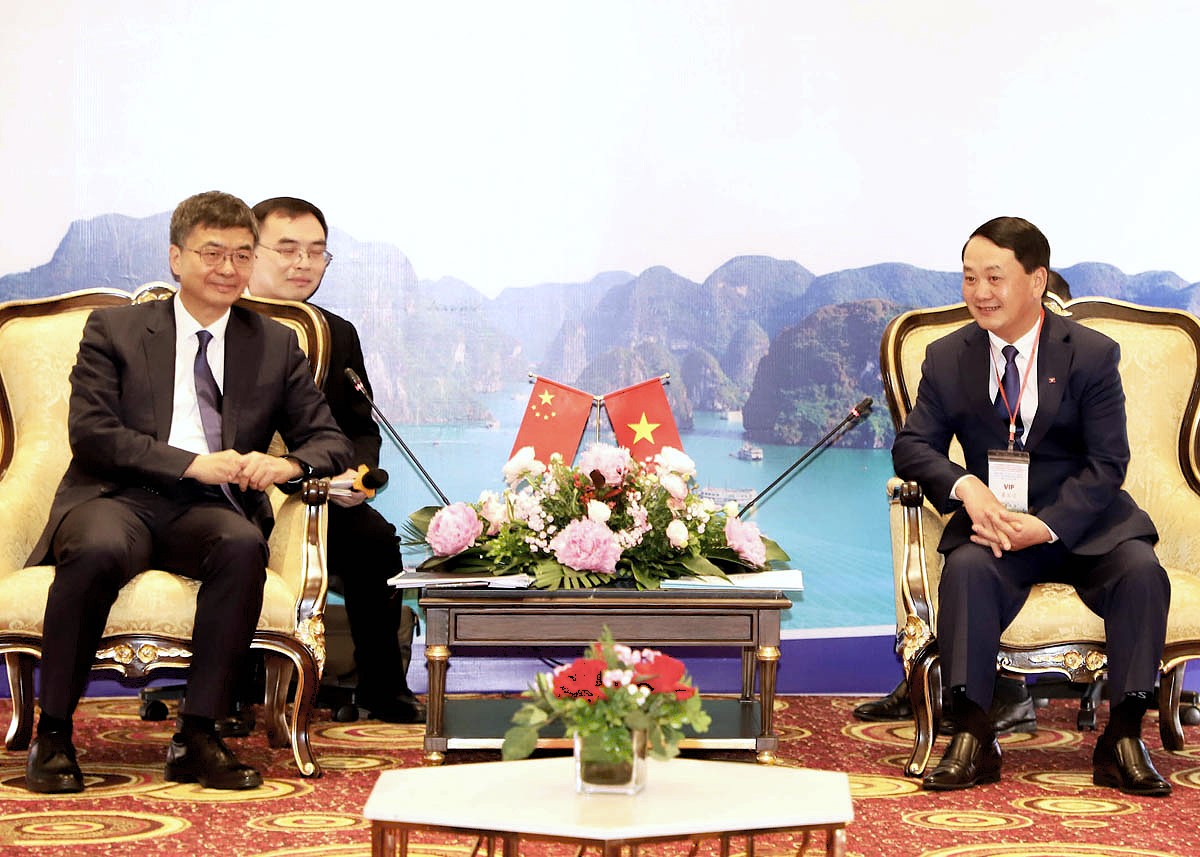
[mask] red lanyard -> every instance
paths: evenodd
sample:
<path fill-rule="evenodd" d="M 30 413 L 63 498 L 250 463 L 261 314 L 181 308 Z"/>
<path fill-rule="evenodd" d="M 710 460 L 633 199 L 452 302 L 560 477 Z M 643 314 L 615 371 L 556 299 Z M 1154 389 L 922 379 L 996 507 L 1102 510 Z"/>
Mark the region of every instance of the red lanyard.
<path fill-rule="evenodd" d="M 989 351 L 996 373 L 998 389 L 1010 418 L 1008 446 L 1009 451 L 1013 450 L 1016 438 L 1016 418 L 1020 411 L 1020 403 L 1022 399 L 1031 373 L 1028 371 L 1028 367 L 1032 367 L 1036 353 L 1044 320 L 1045 312 L 1043 308 L 1040 315 L 1037 330 L 1027 364 L 1027 370 L 1020 384 L 1018 396 L 1015 405 L 1010 405 L 1004 390 L 1003 375 L 996 362 L 994 350 L 989 344 Z"/>

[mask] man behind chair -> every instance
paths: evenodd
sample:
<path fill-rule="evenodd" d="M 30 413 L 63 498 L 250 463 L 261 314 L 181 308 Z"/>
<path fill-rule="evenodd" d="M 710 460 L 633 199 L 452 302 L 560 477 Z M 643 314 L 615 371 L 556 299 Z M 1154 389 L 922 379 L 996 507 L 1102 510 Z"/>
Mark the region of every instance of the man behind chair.
<path fill-rule="evenodd" d="M 1007 216 L 986 222 L 974 232 L 963 248 L 963 296 L 975 322 L 933 343 L 927 350 L 915 404 L 892 449 L 896 475 L 921 483 L 929 500 L 943 513 L 953 511 L 938 549 L 946 557 L 939 588 L 938 637 L 944 679 L 960 729 L 923 785 L 930 790 L 958 789 L 999 780 L 1002 756 L 987 714 L 992 699 L 1000 634 L 1017 614 L 1035 582 L 1071 583 L 1089 608 L 1105 619 L 1111 716 L 1093 754 L 1093 781 L 1132 794 L 1164 796 L 1172 789 L 1152 765 L 1140 735 L 1164 645 L 1170 586 L 1152 548 L 1158 534 L 1149 518 L 1122 488 L 1129 457 L 1118 345 L 1100 333 L 1042 309 L 1050 261 L 1050 245 L 1033 223 Z M 965 453 L 966 468 L 948 459 L 949 445 L 956 436 Z"/>
<path fill-rule="evenodd" d="M 396 529 L 373 507 L 365 502 L 365 493 L 355 490 L 348 496 L 330 496 L 328 558 L 330 574 L 341 579 L 357 669 L 356 702 L 377 719 L 404 724 L 424 721 L 424 710 L 407 686 L 398 638 L 401 602 L 397 591 L 386 582 L 403 568 Z M 253 210 L 260 224 L 260 242 L 249 290 L 254 296 L 307 302 L 319 287 L 331 257 L 327 249 L 328 232 L 325 217 L 315 205 L 297 198 L 279 197 L 260 202 Z M 322 308 L 331 330 L 330 368 L 324 390 L 336 422 L 354 444 L 353 466 L 378 467 L 382 439 L 368 402 L 347 379 L 346 368 L 353 370 L 371 391 L 357 330 L 350 322 Z M 349 481 L 359 474 L 353 468 L 341 476 Z"/>
<path fill-rule="evenodd" d="M 350 446 L 315 386 L 294 332 L 254 312 L 233 306 L 249 281 L 257 235 L 255 217 L 240 199 L 215 191 L 192 196 L 177 207 L 171 219 L 169 261 L 179 288 L 173 299 L 94 311 L 87 321 L 70 381 L 69 435 L 73 458 L 58 488 L 47 525 L 29 560 L 35 565 L 50 555 L 56 566 L 45 613 L 38 728 L 27 759 L 26 784 L 31 791 L 50 793 L 82 791 L 83 781 L 71 739 L 73 713 L 84 690 L 109 611 L 122 585 L 147 568 L 158 567 L 199 580 L 187 695 L 167 755 L 165 779 L 223 789 L 253 788 L 262 782 L 256 770 L 239 762 L 215 733 L 215 721 L 229 709 L 228 688 L 249 647 L 261 608 L 272 516 L 265 488 L 311 475 L 340 473 L 350 460 Z M 282 458 L 265 453 L 277 430 L 291 451 Z"/>

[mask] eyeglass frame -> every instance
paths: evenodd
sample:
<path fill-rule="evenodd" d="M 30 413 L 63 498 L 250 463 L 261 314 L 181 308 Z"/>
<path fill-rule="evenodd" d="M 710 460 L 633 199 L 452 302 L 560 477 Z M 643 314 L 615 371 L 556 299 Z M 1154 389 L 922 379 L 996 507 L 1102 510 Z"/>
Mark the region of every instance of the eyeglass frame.
<path fill-rule="evenodd" d="M 202 249 L 190 248 L 182 248 L 198 255 L 202 264 L 209 268 L 217 268 L 221 266 L 228 260 L 235 268 L 244 270 L 253 266 L 254 260 L 254 255 L 252 250 L 245 248 L 236 248 L 229 250 L 213 245 L 205 245 Z M 205 253 L 220 254 L 221 258 L 210 263 L 204 260 Z M 241 264 L 233 257 L 238 253 L 248 253 L 248 259 Z"/>
<path fill-rule="evenodd" d="M 277 247 L 261 243 L 256 246 L 267 248 L 280 255 L 283 259 L 291 264 L 300 262 L 300 253 L 316 265 L 318 259 L 327 267 L 332 261 L 334 257 L 332 253 L 326 249 L 314 254 L 310 249 L 297 244 L 283 251 Z M 291 261 L 287 258 L 289 254 L 295 254 L 295 259 Z"/>

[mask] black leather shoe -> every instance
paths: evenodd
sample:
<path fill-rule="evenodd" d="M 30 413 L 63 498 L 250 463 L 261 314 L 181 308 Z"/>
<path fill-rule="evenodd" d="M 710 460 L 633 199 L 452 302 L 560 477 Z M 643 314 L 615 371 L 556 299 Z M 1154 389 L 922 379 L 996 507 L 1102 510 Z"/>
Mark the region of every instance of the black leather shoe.
<path fill-rule="evenodd" d="M 252 733 L 256 720 L 253 704 L 237 702 L 234 707 L 233 711 L 230 715 L 215 722 L 215 730 L 217 735 L 222 738 L 245 737 Z"/>
<path fill-rule="evenodd" d="M 52 794 L 81 792 L 84 788 L 82 773 L 77 762 L 75 749 L 69 737 L 62 733 L 47 733 L 36 737 L 29 748 L 26 769 L 26 788 L 33 792 Z"/>
<path fill-rule="evenodd" d="M 902 680 L 891 693 L 881 699 L 861 704 L 853 710 L 853 716 L 859 720 L 871 722 L 906 720 L 913 718 L 913 712 L 908 697 L 908 688 L 906 680 Z"/>
<path fill-rule="evenodd" d="M 970 788 L 978 784 L 993 783 L 1000 781 L 1001 755 L 1000 748 L 993 734 L 986 742 L 982 742 L 969 732 L 959 732 L 952 739 L 944 755 L 934 770 L 923 778 L 923 788 L 927 790 L 942 791 Z"/>
<path fill-rule="evenodd" d="M 357 705 L 368 711 L 368 718 L 391 723 L 406 724 L 424 723 L 426 719 L 426 708 L 410 691 L 398 694 L 381 696 L 369 695 L 357 695 L 356 700 Z"/>
<path fill-rule="evenodd" d="M 241 764 L 217 735 L 197 732 L 175 734 L 168 749 L 165 771 L 166 781 L 187 783 L 196 782 L 205 788 L 235 790 L 255 788 L 263 783 L 259 773 L 251 767 Z"/>
<path fill-rule="evenodd" d="M 1124 737 L 1114 741 L 1104 734 L 1097 741 L 1093 756 L 1093 784 L 1116 788 L 1124 793 L 1137 796 L 1163 797 L 1171 795 L 1172 785 L 1155 770 L 1142 739 L 1135 737 Z"/>
<path fill-rule="evenodd" d="M 994 700 L 989 711 L 992 728 L 997 735 L 1011 733 L 1033 733 L 1037 731 L 1036 709 L 1032 696 L 1017 702 L 1005 703 Z M 944 711 L 938 734 L 952 735 L 959 731 L 957 722 L 953 715 Z"/>

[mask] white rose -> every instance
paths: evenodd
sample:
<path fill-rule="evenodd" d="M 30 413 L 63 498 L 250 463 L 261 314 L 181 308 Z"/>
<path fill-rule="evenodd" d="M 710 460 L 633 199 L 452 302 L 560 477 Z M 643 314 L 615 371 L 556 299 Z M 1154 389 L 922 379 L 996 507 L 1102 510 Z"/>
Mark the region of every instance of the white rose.
<path fill-rule="evenodd" d="M 691 458 L 681 451 L 668 446 L 662 448 L 655 458 L 660 470 L 679 475 L 685 479 L 696 476 L 696 464 Z"/>
<path fill-rule="evenodd" d="M 606 503 L 595 500 L 589 500 L 587 504 L 587 515 L 588 519 L 600 523 L 605 523 L 611 518 L 611 510 Z"/>
<path fill-rule="evenodd" d="M 507 485 L 514 485 L 528 476 L 536 476 L 544 472 L 545 466 L 535 458 L 535 452 L 533 447 L 527 446 L 518 450 L 503 467 L 502 472 Z"/>
<path fill-rule="evenodd" d="M 682 549 L 687 546 L 689 534 L 686 525 L 681 521 L 675 518 L 667 527 L 665 532 L 671 546 L 677 549 Z"/>
<path fill-rule="evenodd" d="M 660 484 L 675 500 L 682 500 L 686 498 L 688 494 L 688 488 L 686 482 L 678 474 L 667 472 L 663 472 L 659 477 Z"/>

